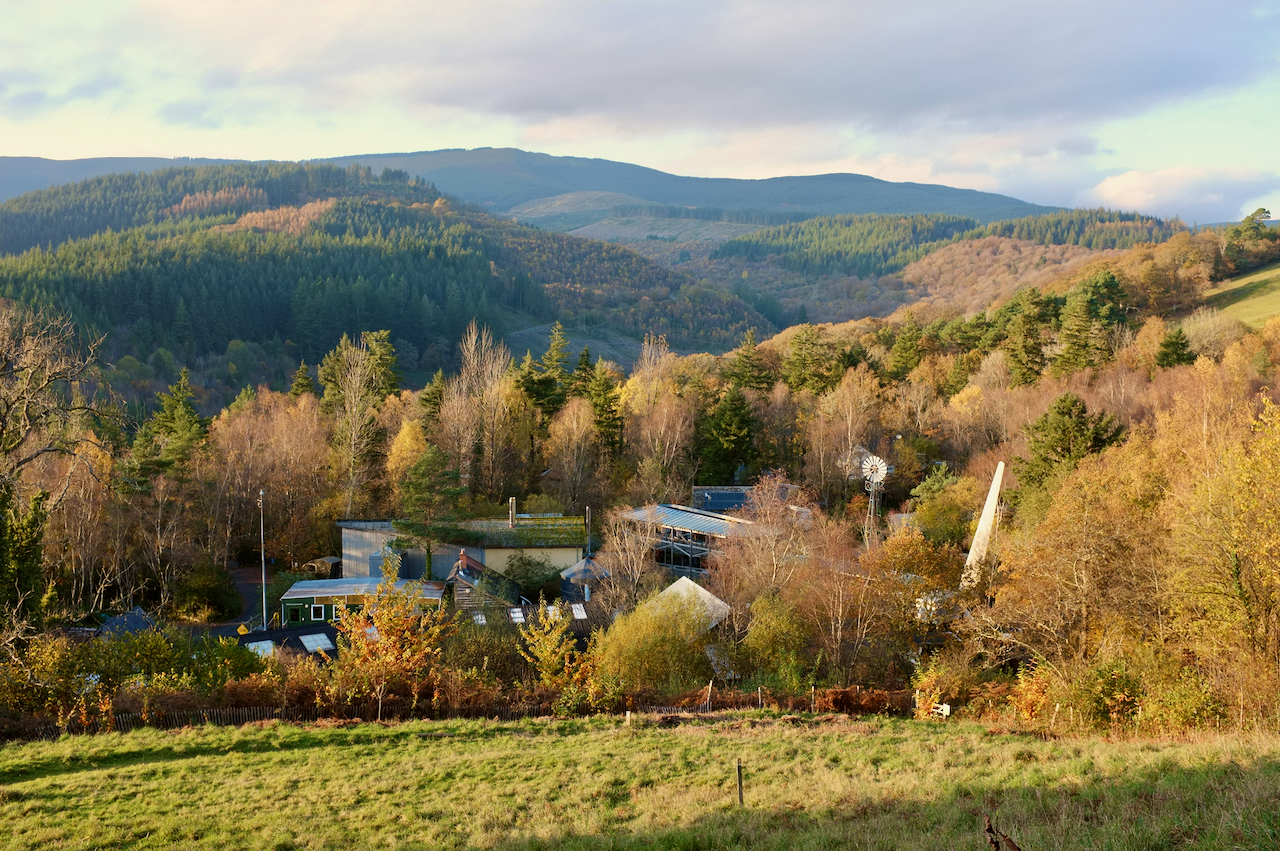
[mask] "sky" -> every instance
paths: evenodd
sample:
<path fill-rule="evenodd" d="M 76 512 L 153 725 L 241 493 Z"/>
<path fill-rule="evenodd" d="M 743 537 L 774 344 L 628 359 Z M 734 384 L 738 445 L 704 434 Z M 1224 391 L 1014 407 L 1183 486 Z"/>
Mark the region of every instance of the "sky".
<path fill-rule="evenodd" d="M 1235 220 L 1263 205 L 1280 216 L 1280 0 L 1239 0 L 1233 3 L 995 0 L 790 0 L 783 2 L 540 0 L 387 0 L 373 4 L 319 0 L 223 0 L 219 3 L 0 0 L 0 155 L 49 157 L 142 156 L 289 159 L 456 148 L 503 147 L 631 162 L 678 174 L 746 178 L 845 172 L 999 192 L 1041 204 L 1125 208 L 1202 223 Z"/>

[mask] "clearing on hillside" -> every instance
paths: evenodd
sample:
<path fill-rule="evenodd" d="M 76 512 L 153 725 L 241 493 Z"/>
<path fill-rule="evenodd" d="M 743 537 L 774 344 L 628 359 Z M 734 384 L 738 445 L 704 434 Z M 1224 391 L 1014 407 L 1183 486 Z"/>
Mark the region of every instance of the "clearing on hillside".
<path fill-rule="evenodd" d="M 1207 306 L 1221 309 L 1225 314 L 1240 321 L 1253 328 L 1261 328 L 1269 318 L 1280 314 L 1280 264 L 1275 264 L 1243 276 L 1226 281 L 1220 286 L 1206 293 L 1205 302 Z"/>

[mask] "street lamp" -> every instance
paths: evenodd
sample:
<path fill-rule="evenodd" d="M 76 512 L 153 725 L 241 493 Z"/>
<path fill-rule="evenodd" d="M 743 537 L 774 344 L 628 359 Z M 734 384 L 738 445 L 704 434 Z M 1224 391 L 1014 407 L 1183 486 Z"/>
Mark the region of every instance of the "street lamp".
<path fill-rule="evenodd" d="M 261 580 L 262 630 L 267 631 L 267 594 L 265 560 L 265 534 L 264 511 L 264 491 L 260 489 L 259 494 L 258 505 L 260 512 L 260 543 L 261 565 Z"/>

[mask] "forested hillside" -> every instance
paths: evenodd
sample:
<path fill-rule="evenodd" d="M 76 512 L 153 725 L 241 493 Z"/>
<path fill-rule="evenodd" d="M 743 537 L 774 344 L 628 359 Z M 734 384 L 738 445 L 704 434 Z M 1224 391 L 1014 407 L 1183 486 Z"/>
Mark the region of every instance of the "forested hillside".
<path fill-rule="evenodd" d="M 213 217 L 234 217 L 245 212 L 306 203 L 316 199 L 351 196 L 393 198 L 406 203 L 430 203 L 440 196 L 434 188 L 401 172 L 385 171 L 376 177 L 368 168 L 353 167 L 342 169 L 329 165 L 286 163 L 244 163 L 165 169 L 148 173 L 111 174 L 28 193 L 0 204 L 0 254 L 19 252 L 35 246 L 55 246 L 69 239 L 178 219 Z"/>
<path fill-rule="evenodd" d="M 1168 222 L 1132 213 L 1100 209 L 1064 211 L 992 223 L 981 227 L 971 219 L 943 215 L 889 216 L 846 216 L 824 217 L 762 230 L 723 243 L 711 255 L 712 260 L 739 257 L 754 261 L 770 260 L 781 267 L 810 275 L 835 274 L 866 276 L 896 272 L 932 251 L 952 242 L 995 236 L 1009 237 L 1049 245 L 1077 245 L 1096 250 L 1127 248 L 1143 242 L 1162 242 L 1184 227 L 1179 221 Z"/>
<path fill-rule="evenodd" d="M 399 351 L 402 369 L 425 374 L 454 362 L 456 341 L 472 319 L 500 333 L 561 318 L 567 326 L 639 340 L 648 332 L 664 333 L 675 345 L 724 350 L 750 327 L 769 329 L 769 323 L 740 299 L 718 288 L 707 288 L 618 246 L 530 229 L 452 204 L 430 186 L 399 173 L 285 163 L 262 165 L 237 164 L 105 177 L 15 198 L 0 208 L 0 237 L 9 248 L 31 250 L 0 256 L 0 296 L 66 312 L 91 334 L 108 334 L 106 351 L 118 367 L 116 385 L 140 391 L 173 377 L 181 364 L 196 369 L 215 399 L 229 400 L 241 387 L 262 381 L 280 383 L 300 358 L 314 363 L 341 335 L 386 328 Z"/>

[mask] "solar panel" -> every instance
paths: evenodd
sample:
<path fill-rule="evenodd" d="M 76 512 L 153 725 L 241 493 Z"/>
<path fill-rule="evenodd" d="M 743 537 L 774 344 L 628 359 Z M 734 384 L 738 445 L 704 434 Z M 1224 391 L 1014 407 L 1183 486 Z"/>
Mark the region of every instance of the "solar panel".
<path fill-rule="evenodd" d="M 560 619 L 561 615 L 560 609 L 557 607 L 548 605 L 545 608 L 547 618 L 552 621 L 556 621 Z"/>
<path fill-rule="evenodd" d="M 336 649 L 329 637 L 323 633 L 319 633 L 300 636 L 300 641 L 309 653 L 314 653 L 320 651 L 327 651 Z"/>
<path fill-rule="evenodd" d="M 367 636 L 374 641 L 379 641 L 379 634 L 376 626 L 369 626 L 365 631 Z"/>
<path fill-rule="evenodd" d="M 274 653 L 275 647 L 273 642 L 269 640 L 260 640 L 262 641 L 249 642 L 244 645 L 253 652 L 262 657 L 271 657 Z"/>
<path fill-rule="evenodd" d="M 512 622 L 519 624 L 525 623 L 525 619 L 523 611 L 517 607 L 513 607 L 509 609 L 509 614 Z"/>
<path fill-rule="evenodd" d="M 582 603 L 571 603 L 571 608 L 574 618 L 580 620 L 586 620 L 587 618 L 585 607 Z"/>
<path fill-rule="evenodd" d="M 476 625 L 483 626 L 487 624 L 487 620 L 485 614 L 482 612 L 475 612 L 473 615 L 473 621 Z"/>

